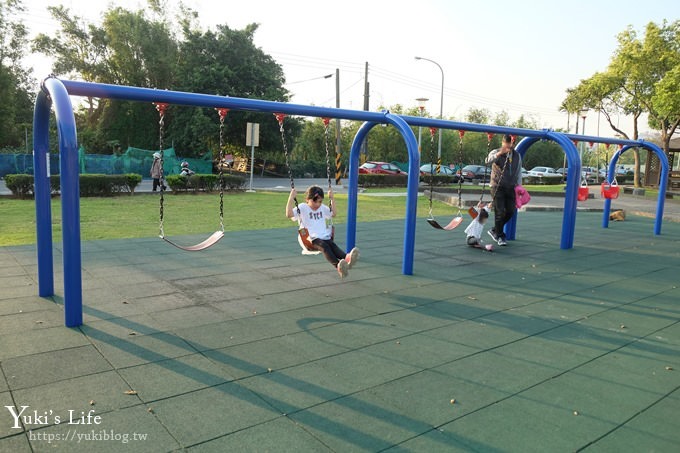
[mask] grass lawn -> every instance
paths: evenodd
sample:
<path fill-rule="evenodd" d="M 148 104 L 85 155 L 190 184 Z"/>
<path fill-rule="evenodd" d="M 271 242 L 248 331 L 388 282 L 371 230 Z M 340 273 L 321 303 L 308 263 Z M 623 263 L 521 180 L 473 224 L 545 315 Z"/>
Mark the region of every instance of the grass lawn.
<path fill-rule="evenodd" d="M 123 196 L 107 198 L 82 198 L 80 206 L 81 218 L 81 238 L 85 240 L 143 237 L 151 237 L 158 234 L 158 196 L 153 194 L 137 194 L 133 196 Z M 229 231 L 295 227 L 284 215 L 287 193 L 264 192 L 248 193 L 225 193 L 224 203 L 225 213 L 225 229 Z M 165 197 L 165 232 L 169 236 L 215 232 L 219 224 L 219 198 L 217 194 L 188 194 L 174 195 L 170 194 Z M 33 200 L 23 200 L 0 198 L 0 246 L 28 244 L 35 243 L 35 205 Z M 405 218 L 405 197 L 372 197 L 359 195 L 358 222 L 364 222 Z M 61 204 L 58 198 L 52 200 L 53 233 L 55 241 L 61 241 Z M 337 195 L 338 215 L 335 220 L 339 225 L 346 222 L 347 195 Z M 435 200 L 434 214 L 444 217 L 453 215 L 453 208 Z M 428 203 L 421 199 L 418 205 L 418 215 L 427 216 Z"/>

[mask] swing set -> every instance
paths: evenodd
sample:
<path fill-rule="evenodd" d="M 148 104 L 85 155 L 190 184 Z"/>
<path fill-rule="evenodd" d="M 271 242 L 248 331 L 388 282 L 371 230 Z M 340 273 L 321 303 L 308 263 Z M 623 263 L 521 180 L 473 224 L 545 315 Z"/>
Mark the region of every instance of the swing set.
<path fill-rule="evenodd" d="M 69 327 L 81 325 L 83 320 L 82 267 L 79 186 L 78 145 L 76 125 L 71 96 L 151 102 L 267 113 L 279 112 L 292 115 L 338 118 L 364 122 L 355 135 L 349 155 L 349 166 L 346 241 L 346 248 L 351 249 L 356 244 L 359 158 L 362 144 L 373 127 L 384 123 L 395 128 L 405 141 L 409 164 L 402 257 L 402 275 L 412 275 L 414 266 L 420 157 L 417 143 L 411 127 L 416 126 L 501 134 L 516 134 L 525 137 L 516 148 L 522 156 L 530 146 L 540 140 L 551 140 L 560 145 L 566 154 L 568 166 L 573 170 L 568 173 L 560 245 L 560 249 L 571 249 L 574 244 L 577 192 L 579 183 L 580 163 L 577 151 L 571 140 L 592 140 L 601 143 L 624 145 L 611 159 L 609 175 L 616 174 L 613 166 L 621 153 L 633 147 L 642 147 L 655 153 L 659 158 L 661 170 L 654 234 L 660 234 L 669 170 L 668 159 L 658 146 L 649 142 L 573 135 L 549 130 L 533 130 L 401 115 L 390 113 L 330 108 L 255 99 L 250 99 L 59 79 L 53 76 L 43 79 L 35 101 L 33 136 L 34 188 L 36 213 L 37 287 L 39 297 L 54 296 L 54 266 L 50 188 L 48 173 L 48 153 L 50 149 L 50 117 L 54 109 L 59 143 L 62 240 L 63 292 L 65 325 Z M 224 235 L 221 224 L 219 230 L 202 243 L 181 247 L 203 249 L 217 242 Z M 514 219 L 508 234 L 508 239 L 514 239 Z"/>

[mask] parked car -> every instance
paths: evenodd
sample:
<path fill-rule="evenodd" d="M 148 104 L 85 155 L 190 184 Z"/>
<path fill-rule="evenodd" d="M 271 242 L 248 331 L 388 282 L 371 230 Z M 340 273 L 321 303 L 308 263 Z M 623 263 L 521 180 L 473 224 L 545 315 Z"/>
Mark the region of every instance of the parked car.
<path fill-rule="evenodd" d="M 425 164 L 420 167 L 420 175 L 429 175 L 433 173 L 436 174 L 436 164 Z M 454 170 L 447 166 L 442 165 L 440 169 L 440 174 L 442 175 L 457 176 L 457 174 Z M 457 177 L 456 180 L 457 183 Z"/>
<path fill-rule="evenodd" d="M 528 173 L 529 177 L 551 178 L 552 177 L 557 178 L 561 178 L 563 175 L 556 173 L 555 169 L 551 167 L 533 167 Z"/>
<path fill-rule="evenodd" d="M 522 166 L 521 171 L 522 178 L 524 178 L 528 177 L 528 171 L 523 167 Z"/>
<path fill-rule="evenodd" d="M 401 169 L 392 163 L 382 162 L 369 161 L 362 164 L 359 168 L 359 174 L 376 174 L 395 175 L 399 175 L 406 176 L 409 174 Z"/>
<path fill-rule="evenodd" d="M 566 176 L 568 175 L 568 168 L 562 167 L 555 170 L 556 172 L 557 173 L 561 175 Z"/>
<path fill-rule="evenodd" d="M 482 165 L 467 165 L 461 169 L 461 174 L 464 180 L 470 181 L 475 180 L 480 180 L 484 179 L 489 180 L 491 172 L 490 168 Z"/>
<path fill-rule="evenodd" d="M 595 182 L 597 178 L 597 170 L 592 167 L 582 167 L 581 171 L 582 177 L 586 179 L 586 181 L 591 182 Z"/>

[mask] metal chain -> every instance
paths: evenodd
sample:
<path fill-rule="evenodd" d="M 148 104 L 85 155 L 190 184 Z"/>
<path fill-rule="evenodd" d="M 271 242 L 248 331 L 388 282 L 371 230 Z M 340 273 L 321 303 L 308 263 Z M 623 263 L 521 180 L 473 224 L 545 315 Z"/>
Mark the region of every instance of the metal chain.
<path fill-rule="evenodd" d="M 329 125 L 330 119 L 325 117 L 322 119 L 324 126 L 324 135 L 326 158 L 326 164 L 328 187 L 329 191 L 332 190 L 331 176 L 330 169 L 330 162 L 329 139 Z M 329 209 L 331 206 L 331 201 L 329 196 Z"/>
<path fill-rule="evenodd" d="M 432 219 L 433 217 L 432 211 L 433 209 L 433 199 L 434 177 L 434 167 L 433 169 L 434 161 L 434 137 L 436 132 L 436 128 L 432 127 L 431 126 L 430 131 L 431 138 L 430 139 L 430 159 L 431 163 L 430 174 L 430 183 L 429 206 L 429 218 Z"/>
<path fill-rule="evenodd" d="M 219 213 L 220 229 L 223 233 L 225 231 L 224 220 L 224 204 L 223 200 L 224 196 L 224 185 L 225 187 L 224 176 L 224 136 L 225 118 L 228 110 L 223 108 L 218 108 L 219 119 L 220 123 L 219 130 L 219 178 L 220 190 L 219 194 L 220 198 L 219 207 Z"/>
<path fill-rule="evenodd" d="M 479 205 L 480 204 L 482 203 L 486 187 L 486 182 L 487 172 L 489 171 L 487 159 L 491 151 L 491 142 L 494 135 L 495 134 L 489 133 L 487 133 L 487 139 L 488 137 L 487 146 L 487 158 L 485 158 L 485 172 L 483 178 L 483 185 L 479 201 Z M 490 180 L 491 176 L 489 173 L 489 178 Z"/>
<path fill-rule="evenodd" d="M 285 134 L 284 124 L 285 114 L 275 113 L 274 114 L 276 118 L 279 123 L 280 129 L 279 127 L 284 152 L 285 160 L 286 167 L 287 167 L 290 184 L 291 189 L 295 189 L 293 174 L 291 169 L 290 162 L 289 153 L 286 141 Z M 294 201 L 295 207 L 299 217 L 300 211 L 298 202 L 297 197 L 294 197 Z"/>
<path fill-rule="evenodd" d="M 156 108 L 159 113 L 159 143 L 160 165 L 160 187 L 159 214 L 159 235 L 161 238 L 165 238 L 164 229 L 164 167 L 164 153 L 163 149 L 164 143 L 164 125 L 165 111 L 167 107 L 167 104 L 160 103 L 156 103 Z"/>
<path fill-rule="evenodd" d="M 460 212 L 462 201 L 462 193 L 463 173 L 462 168 L 463 170 L 463 161 L 464 157 L 463 152 L 463 139 L 465 132 L 464 130 L 459 130 L 459 159 L 460 173 L 458 189 L 458 207 Z"/>

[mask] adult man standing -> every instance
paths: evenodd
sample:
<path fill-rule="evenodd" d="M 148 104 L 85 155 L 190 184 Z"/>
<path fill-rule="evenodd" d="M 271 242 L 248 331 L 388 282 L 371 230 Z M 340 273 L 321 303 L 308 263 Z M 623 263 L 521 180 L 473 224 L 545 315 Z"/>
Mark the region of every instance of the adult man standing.
<path fill-rule="evenodd" d="M 515 185 L 521 185 L 522 179 L 521 169 L 522 165 L 522 158 L 514 149 L 514 138 L 507 134 L 503 136 L 501 148 L 493 150 L 487 156 L 486 163 L 492 165 L 490 185 L 493 196 L 494 218 L 494 227 L 487 232 L 501 247 L 507 245 L 504 229 L 505 224 L 512 219 L 516 211 L 515 198 Z"/>

